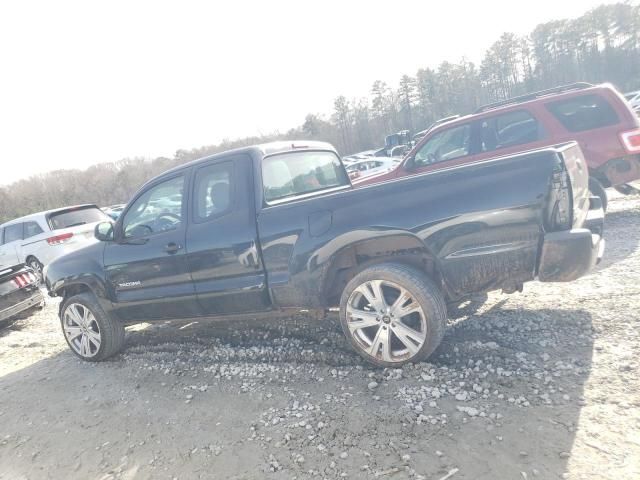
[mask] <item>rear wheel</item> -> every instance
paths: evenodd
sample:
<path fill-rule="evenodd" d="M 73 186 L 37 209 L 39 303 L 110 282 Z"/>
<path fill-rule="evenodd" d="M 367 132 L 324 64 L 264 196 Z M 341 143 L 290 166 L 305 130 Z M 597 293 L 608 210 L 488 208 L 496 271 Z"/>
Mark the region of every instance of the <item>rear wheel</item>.
<path fill-rule="evenodd" d="M 606 191 L 602 184 L 593 177 L 589 179 L 589 189 L 592 194 L 600 198 L 602 203 L 603 210 L 606 212 L 607 208 L 607 204 L 608 200 Z"/>
<path fill-rule="evenodd" d="M 340 321 L 344 333 L 353 347 L 364 359 L 378 366 L 393 367 L 427 358 L 439 345 L 444 335 L 446 323 L 446 305 L 442 294 L 436 285 L 423 273 L 413 268 L 396 264 L 381 264 L 369 268 L 356 275 L 346 286 L 341 298 L 340 311 Z"/>
<path fill-rule="evenodd" d="M 66 340 L 70 348 L 78 357 L 88 361 L 101 361 L 117 353 L 123 347 L 125 338 L 124 326 L 118 321 L 111 319 L 103 310 L 92 293 L 83 293 L 65 299 L 60 312 L 61 325 Z"/>

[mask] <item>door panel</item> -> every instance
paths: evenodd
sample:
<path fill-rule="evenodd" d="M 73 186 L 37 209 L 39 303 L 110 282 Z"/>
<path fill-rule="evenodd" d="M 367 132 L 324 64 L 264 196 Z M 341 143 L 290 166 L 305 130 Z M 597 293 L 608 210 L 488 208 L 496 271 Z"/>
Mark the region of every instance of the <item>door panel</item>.
<path fill-rule="evenodd" d="M 155 183 L 142 192 L 123 215 L 122 223 L 117 226 L 118 241 L 107 244 L 105 248 L 104 261 L 107 280 L 112 291 L 115 311 L 122 320 L 150 320 L 193 317 L 202 314 L 197 301 L 192 280 L 186 264 L 185 233 L 188 175 L 182 174 Z"/>
<path fill-rule="evenodd" d="M 236 155 L 199 167 L 194 173 L 190 218 L 186 236 L 187 261 L 200 304 L 207 315 L 217 315 L 261 311 L 269 307 L 270 303 L 264 271 L 257 247 L 257 228 L 255 218 L 255 208 L 252 201 L 253 182 L 251 159 L 248 155 Z"/>

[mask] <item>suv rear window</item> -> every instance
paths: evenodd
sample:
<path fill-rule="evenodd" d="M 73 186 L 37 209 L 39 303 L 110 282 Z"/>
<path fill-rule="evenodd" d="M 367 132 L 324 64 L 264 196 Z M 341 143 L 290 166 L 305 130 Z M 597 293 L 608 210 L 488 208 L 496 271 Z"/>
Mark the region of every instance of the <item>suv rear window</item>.
<path fill-rule="evenodd" d="M 87 206 L 54 212 L 48 215 L 48 223 L 51 229 L 55 230 L 92 223 L 104 221 L 111 221 L 111 219 L 98 208 L 94 206 Z"/>
<path fill-rule="evenodd" d="M 347 175 L 338 158 L 334 153 L 325 151 L 307 151 L 279 154 L 265 158 L 262 165 L 264 193 L 266 201 L 269 202 L 337 187 L 350 185 Z"/>
<path fill-rule="evenodd" d="M 618 116 L 606 100 L 600 96 L 595 94 L 584 95 L 550 103 L 545 106 L 568 131 L 576 132 L 589 130 L 617 124 L 619 120 Z"/>

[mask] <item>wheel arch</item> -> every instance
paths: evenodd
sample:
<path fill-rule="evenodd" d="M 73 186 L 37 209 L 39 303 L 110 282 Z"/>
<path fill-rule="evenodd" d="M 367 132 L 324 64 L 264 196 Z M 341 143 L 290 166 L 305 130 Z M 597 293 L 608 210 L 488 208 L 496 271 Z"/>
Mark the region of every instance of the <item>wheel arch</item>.
<path fill-rule="evenodd" d="M 408 232 L 402 232 L 361 240 L 345 246 L 333 254 L 328 264 L 322 283 L 322 294 L 325 305 L 331 307 L 339 304 L 340 295 L 349 281 L 361 271 L 373 265 L 384 263 L 394 263 L 410 266 L 424 272 L 443 290 L 444 285 L 442 274 L 436 257 L 419 238 Z"/>
<path fill-rule="evenodd" d="M 106 293 L 105 286 L 96 278 L 90 275 L 87 275 L 70 282 L 65 281 L 56 283 L 50 290 L 53 295 L 62 298 L 60 308 L 65 302 L 67 298 L 83 293 L 89 293 L 93 295 L 99 303 L 103 309 L 107 312 L 111 310 L 111 303 L 108 298 Z"/>
<path fill-rule="evenodd" d="M 71 284 L 63 287 L 56 293 L 64 299 L 83 293 L 94 293 L 92 289 L 88 284 L 84 283 L 74 283 L 76 284 Z"/>

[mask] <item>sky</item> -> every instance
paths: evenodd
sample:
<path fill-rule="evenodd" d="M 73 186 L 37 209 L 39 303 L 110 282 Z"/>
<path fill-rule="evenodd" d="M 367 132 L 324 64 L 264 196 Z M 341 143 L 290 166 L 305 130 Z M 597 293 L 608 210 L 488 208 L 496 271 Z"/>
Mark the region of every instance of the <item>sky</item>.
<path fill-rule="evenodd" d="M 457 61 L 464 57 L 479 64 L 486 49 L 505 31 L 526 34 L 543 21 L 575 17 L 604 2 L 595 0 L 543 0 L 519 2 L 499 0 L 467 1 L 386 0 L 260 1 L 98 1 L 35 0 L 0 3 L 0 186 L 33 174 L 63 168 L 85 168 L 93 164 L 133 157 L 171 156 L 179 149 L 190 149 L 244 136 L 284 130 L 302 124 L 307 113 L 330 114 L 335 96 L 366 97 L 374 80 L 381 79 L 395 87 L 403 74 L 414 74 L 420 68 L 437 66 L 442 60 Z"/>

